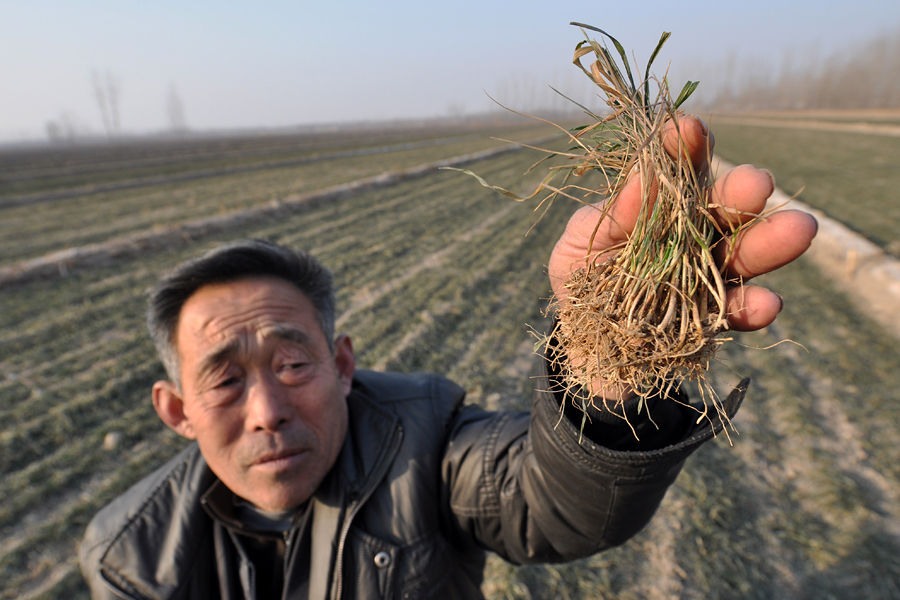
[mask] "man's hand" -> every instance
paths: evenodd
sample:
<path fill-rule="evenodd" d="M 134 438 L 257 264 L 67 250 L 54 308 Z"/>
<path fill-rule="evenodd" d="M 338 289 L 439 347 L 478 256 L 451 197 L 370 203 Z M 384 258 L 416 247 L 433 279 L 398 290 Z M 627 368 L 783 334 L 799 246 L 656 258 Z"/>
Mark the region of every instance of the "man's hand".
<path fill-rule="evenodd" d="M 552 289 L 561 302 L 566 298 L 565 282 L 572 272 L 585 266 L 585 257 L 589 254 L 596 256 L 626 240 L 635 226 L 641 203 L 641 177 L 633 176 L 622 190 L 613 208 L 602 223 L 594 238 L 592 248 L 587 248 L 601 214 L 601 204 L 583 207 L 575 212 L 551 254 L 548 269 Z M 817 230 L 817 221 L 806 212 L 785 209 L 755 222 L 740 234 L 732 256 L 725 266 L 725 275 L 741 277 L 744 281 L 778 268 L 796 259 L 808 248 Z M 769 172 L 745 164 L 730 171 L 715 183 L 712 202 L 717 205 L 716 216 L 725 228 L 750 221 L 764 210 L 767 198 L 774 192 L 774 180 Z M 734 330 L 749 331 L 764 327 L 773 322 L 782 307 L 782 298 L 766 288 L 750 285 L 732 287 L 727 291 L 729 324 Z M 678 119 L 685 150 L 698 170 L 707 170 L 714 141 L 704 124 L 696 117 L 684 116 Z M 670 123 L 664 134 L 664 146 L 674 157 L 678 151 L 678 139 L 674 124 Z"/>

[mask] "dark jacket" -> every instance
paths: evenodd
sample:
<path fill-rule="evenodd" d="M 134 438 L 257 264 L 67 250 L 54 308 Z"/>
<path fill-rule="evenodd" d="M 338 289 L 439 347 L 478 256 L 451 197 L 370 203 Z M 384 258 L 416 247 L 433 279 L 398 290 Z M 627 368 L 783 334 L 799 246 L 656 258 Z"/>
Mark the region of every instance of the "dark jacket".
<path fill-rule="evenodd" d="M 310 599 L 479 598 L 486 549 L 517 563 L 563 561 L 586 556 L 627 540 L 647 523 L 689 454 L 714 433 L 709 423 L 687 427 L 678 443 L 653 451 L 614 451 L 579 436 L 579 426 L 560 416 L 558 398 L 539 391 L 532 412 L 491 412 L 463 403 L 464 393 L 457 385 L 438 376 L 389 374 L 358 371 L 349 397 L 350 421 L 346 443 L 335 467 L 311 500 Z M 213 519 L 204 507 L 204 495 L 217 481 L 194 444 L 103 509 L 90 523 L 80 550 L 81 567 L 95 598 L 221 598 L 214 584 L 218 561 L 223 560 L 226 523 Z M 242 597 L 252 585 L 252 565 L 241 559 L 237 575 L 223 588 L 225 596 Z M 725 402 L 732 415 L 743 397 L 743 385 Z"/>

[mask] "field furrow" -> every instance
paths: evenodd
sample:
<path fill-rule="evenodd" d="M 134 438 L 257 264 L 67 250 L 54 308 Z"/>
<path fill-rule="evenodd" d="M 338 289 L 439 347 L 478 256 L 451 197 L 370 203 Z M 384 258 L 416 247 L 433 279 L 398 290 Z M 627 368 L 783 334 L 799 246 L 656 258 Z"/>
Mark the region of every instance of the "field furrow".
<path fill-rule="evenodd" d="M 109 184 L 140 185 L 148 180 L 169 176 L 222 173 L 237 169 L 264 168 L 291 163 L 332 161 L 337 159 L 454 144 L 464 145 L 468 149 L 491 144 L 490 135 L 508 136 L 529 135 L 536 130 L 535 126 L 506 122 L 493 127 L 412 129 L 395 128 L 376 130 L 364 128 L 333 133 L 302 133 L 279 135 L 175 140 L 155 142 L 148 140 L 76 147 L 7 151 L 0 151 L 0 207 L 22 202 L 47 200 L 47 196 L 72 197 Z"/>
<path fill-rule="evenodd" d="M 61 248 L 84 245 L 197 218 L 249 207 L 277 203 L 291 196 L 390 171 L 394 171 L 482 149 L 501 146 L 501 143 L 483 138 L 479 141 L 449 138 L 443 143 L 411 148 L 403 147 L 379 154 L 351 154 L 325 161 L 267 168 L 241 173 L 222 173 L 214 177 L 188 181 L 169 181 L 164 179 L 144 187 L 105 191 L 33 205 L 6 206 L 0 213 L 0 265 L 37 257 Z M 100 211 L 104 219 L 95 218 Z"/>
<path fill-rule="evenodd" d="M 87 521 L 104 505 L 102 499 L 112 497 L 123 492 L 134 480 L 132 473 L 136 470 L 143 472 L 148 471 L 159 464 L 159 452 L 166 449 L 165 444 L 151 438 L 140 443 L 115 462 L 117 467 L 110 475 L 85 487 L 82 493 L 74 500 L 53 506 L 53 511 L 45 511 L 51 516 L 41 521 L 31 517 L 32 525 L 22 537 L 12 542 L 10 550 L 0 557 L 0 576 L 10 587 L 10 591 L 40 586 L 46 577 L 68 578 L 68 572 L 78 566 L 71 559 Z M 64 563 L 68 566 L 63 573 L 58 572 L 59 563 Z M 18 595 L 7 595 L 5 591 L 1 598 L 18 598 Z M 77 593 L 83 594 L 83 583 L 79 583 Z M 108 467 L 112 467 L 112 461 L 103 461 Z M 169 452 L 174 453 L 170 445 Z"/>
<path fill-rule="evenodd" d="M 0 331 L 5 349 L 0 403 L 5 417 L 17 425 L 0 432 L 0 466 L 4 475 L 0 491 L 12 499 L 0 513 L 0 529 L 5 539 L 0 557 L 0 574 L 17 590 L 38 590 L 76 585 L 66 561 L 89 516 L 118 491 L 174 451 L 159 452 L 174 436 L 167 434 L 159 441 L 163 430 L 150 407 L 147 392 L 153 379 L 161 375 L 148 342 L 141 339 L 143 294 L 163 264 L 174 264 L 176 252 L 163 252 L 84 272 L 54 282 L 33 282 L 7 291 L 3 299 L 12 306 Z M 331 264 L 342 287 L 341 304 L 347 314 L 342 323 L 363 347 L 376 340 L 374 324 L 389 323 L 414 303 L 426 312 L 447 293 L 472 320 L 483 321 L 484 314 L 467 308 L 484 286 L 509 268 L 509 256 L 533 218 L 528 207 L 499 200 L 459 174 L 441 172 L 365 195 L 322 204 L 285 220 L 261 219 L 252 230 L 240 230 L 240 236 L 262 236 L 311 248 Z M 514 177 L 527 166 L 527 159 L 505 156 L 483 164 L 485 174 Z M 115 453 L 102 448 L 107 432 L 120 434 L 120 448 L 134 447 L 128 469 L 110 460 Z M 52 284 L 57 287 L 44 306 L 28 303 Z M 477 271 L 486 259 L 489 263 L 483 275 L 461 285 L 462 274 Z M 372 343 L 372 350 L 361 352 L 361 361 L 377 357 L 383 348 Z M 504 252 L 485 252 L 493 239 Z M 407 325 L 401 318 L 393 328 L 402 332 Z M 109 477 L 96 477 L 107 468 Z"/>
<path fill-rule="evenodd" d="M 178 262 L 218 244 L 240 238 L 261 237 L 311 250 L 332 268 L 338 285 L 339 329 L 352 336 L 360 367 L 441 372 L 465 386 L 470 400 L 491 408 L 528 409 L 533 389 L 542 385 L 531 329 L 546 331 L 547 257 L 574 206 L 558 203 L 526 238 L 536 219 L 532 206 L 500 198 L 459 173 L 438 171 L 277 211 L 268 209 L 314 190 L 490 146 L 492 142 L 444 132 L 439 136 L 313 139 L 301 150 L 293 138 L 124 150 L 118 161 L 100 149 L 53 157 L 0 157 L 0 165 L 22 165 L 21 178 L 5 182 L 3 197 L 73 191 L 69 198 L 0 208 L 0 267 L 68 248 L 135 236 L 238 210 L 246 217 L 173 243 L 150 244 L 59 276 L 15 283 L 0 291 L 0 483 L 0 598 L 87 598 L 74 556 L 76 545 L 89 518 L 103 505 L 176 452 L 185 442 L 159 423 L 148 397 L 152 382 L 163 375 L 143 326 L 145 294 L 157 276 Z M 649 527 L 623 546 L 571 564 L 515 567 L 491 557 L 483 589 L 490 600 L 589 599 L 900 597 L 900 382 L 895 339 L 805 260 L 762 280 L 785 297 L 785 308 L 775 325 L 723 346 L 711 376 L 722 395 L 744 375 L 753 379 L 730 445 L 724 436 L 700 449 L 688 462 Z M 884 164 L 897 143 L 849 136 L 828 171 L 823 151 L 839 152 L 823 138 L 728 126 L 716 132 L 723 155 L 771 168 L 791 192 L 805 183 L 804 200 L 865 231 L 888 250 L 898 221 L 892 194 L 898 182 Z M 473 168 L 492 182 L 525 190 L 520 174 L 536 159 L 533 154 L 514 152 L 478 162 Z M 83 195 L 78 187 L 230 168 L 245 172 Z M 333 157 L 302 165 L 302 158 L 317 153 Z M 298 164 L 270 168 L 265 164 L 292 160 Z M 876 159 L 854 162 L 853 153 Z"/>

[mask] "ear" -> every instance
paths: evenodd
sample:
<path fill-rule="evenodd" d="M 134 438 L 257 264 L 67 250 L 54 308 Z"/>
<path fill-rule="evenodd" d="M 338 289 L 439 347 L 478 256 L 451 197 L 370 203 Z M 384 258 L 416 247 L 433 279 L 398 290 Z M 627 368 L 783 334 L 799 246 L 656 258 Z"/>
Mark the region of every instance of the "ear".
<path fill-rule="evenodd" d="M 334 344 L 334 358 L 340 382 L 341 382 L 345 396 L 349 394 L 355 367 L 355 358 L 351 339 L 346 335 L 341 334 L 337 337 Z"/>
<path fill-rule="evenodd" d="M 158 381 L 153 385 L 152 392 L 153 404 L 156 411 L 163 422 L 181 436 L 190 439 L 196 439 L 196 435 L 190 422 L 184 412 L 184 402 L 177 385 L 170 381 Z"/>

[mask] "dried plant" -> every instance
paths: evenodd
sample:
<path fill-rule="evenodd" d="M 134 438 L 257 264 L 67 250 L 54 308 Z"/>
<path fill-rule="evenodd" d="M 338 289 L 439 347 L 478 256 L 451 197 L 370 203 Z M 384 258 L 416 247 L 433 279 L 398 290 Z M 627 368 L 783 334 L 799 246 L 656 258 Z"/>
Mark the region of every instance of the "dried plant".
<path fill-rule="evenodd" d="M 593 122 L 570 130 L 551 122 L 567 134 L 571 147 L 563 153 L 537 147 L 548 155 L 534 166 L 545 165 L 549 171 L 531 195 L 523 198 L 487 182 L 468 170 L 484 185 L 521 201 L 542 196 L 538 207 L 547 206 L 558 196 L 593 205 L 598 203 L 596 232 L 611 213 L 619 194 L 632 174 L 641 174 L 641 208 L 634 231 L 623 244 L 586 256 L 583 268 L 576 270 L 565 284 L 567 298 L 550 306 L 556 313 L 556 327 L 540 344 L 553 363 L 559 383 L 581 408 L 597 400 L 600 389 L 606 398 L 619 398 L 635 392 L 641 399 L 691 380 L 698 384 L 702 404 L 698 420 L 715 417 L 728 421 L 705 377 L 715 350 L 726 339 L 719 335 L 727 330 L 725 281 L 713 254 L 717 245 L 724 245 L 726 258 L 734 245 L 737 229 L 724 230 L 712 214 L 711 185 L 706 169 L 697 170 L 683 149 L 677 118 L 678 109 L 697 87 L 697 82 L 688 82 L 673 100 L 667 80 L 651 77 L 650 68 L 670 34 L 664 33 L 649 60 L 642 78 L 637 81 L 623 46 L 614 38 L 596 27 L 575 23 L 586 37 L 576 46 L 573 62 L 602 90 L 608 110 L 602 116 L 579 104 Z M 673 157 L 663 146 L 662 131 L 669 122 L 675 125 L 679 146 Z M 599 32 L 613 44 L 616 53 L 589 37 L 585 30 Z M 621 415 L 620 400 L 603 400 L 603 408 Z M 594 173 L 589 185 L 574 183 L 590 173 Z M 586 68 L 582 62 L 588 56 L 593 60 Z"/>

